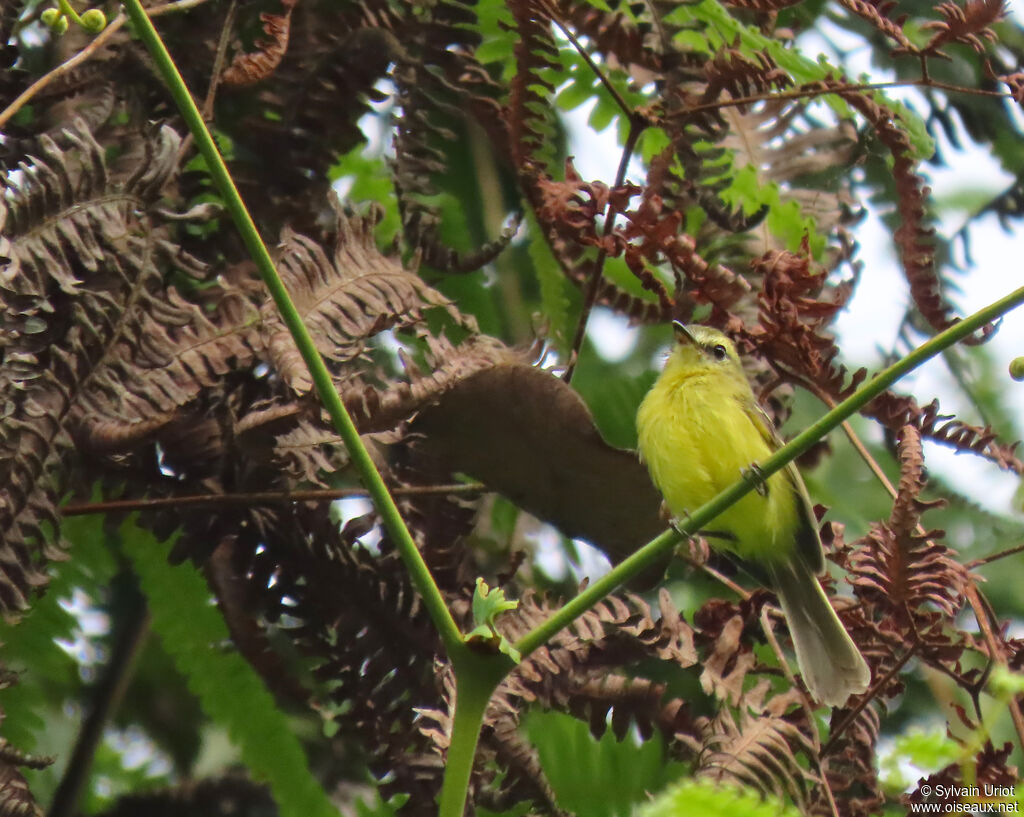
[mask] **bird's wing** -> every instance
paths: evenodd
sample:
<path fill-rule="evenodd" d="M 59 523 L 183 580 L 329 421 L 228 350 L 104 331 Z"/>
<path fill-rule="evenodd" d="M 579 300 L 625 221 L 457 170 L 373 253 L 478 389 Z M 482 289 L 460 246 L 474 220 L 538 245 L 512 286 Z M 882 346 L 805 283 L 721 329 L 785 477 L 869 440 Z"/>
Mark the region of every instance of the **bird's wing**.
<path fill-rule="evenodd" d="M 797 534 L 797 552 L 810 569 L 816 574 L 823 572 L 825 568 L 823 548 L 819 537 L 817 520 L 809 493 L 796 465 L 791 461 L 784 470 L 789 479 L 798 498 L 798 511 L 801 516 L 801 524 Z M 784 444 L 766 413 L 753 399 L 747 413 L 771 449 L 776 450 Z"/>

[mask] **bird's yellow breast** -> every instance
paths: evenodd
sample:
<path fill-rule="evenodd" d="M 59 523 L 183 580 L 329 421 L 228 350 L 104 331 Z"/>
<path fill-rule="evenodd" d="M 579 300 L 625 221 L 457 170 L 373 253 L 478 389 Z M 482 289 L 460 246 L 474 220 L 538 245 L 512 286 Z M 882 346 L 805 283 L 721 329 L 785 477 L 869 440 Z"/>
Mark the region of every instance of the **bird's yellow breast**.
<path fill-rule="evenodd" d="M 751 416 L 753 398 L 746 383 L 711 372 L 674 372 L 666 370 L 643 400 L 637 415 L 639 450 L 670 511 L 679 518 L 695 510 L 736 481 L 752 463 L 764 460 L 771 452 L 769 441 Z M 714 545 L 734 552 L 742 558 L 762 562 L 786 559 L 793 551 L 799 519 L 794 488 L 783 470 L 769 478 L 767 497 L 751 491 L 705 527 L 710 531 L 724 531 L 734 538 L 713 540 Z"/>

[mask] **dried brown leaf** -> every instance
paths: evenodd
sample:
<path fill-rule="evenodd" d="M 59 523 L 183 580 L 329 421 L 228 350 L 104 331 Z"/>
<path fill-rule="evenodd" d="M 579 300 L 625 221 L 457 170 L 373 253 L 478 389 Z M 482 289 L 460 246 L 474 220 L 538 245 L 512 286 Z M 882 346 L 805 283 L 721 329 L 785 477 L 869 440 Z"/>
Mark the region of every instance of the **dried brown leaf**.
<path fill-rule="evenodd" d="M 484 369 L 454 384 L 436 404 L 423 410 L 410 429 L 425 436 L 421 446 L 453 472 L 463 472 L 475 477 L 539 518 L 558 527 L 567 536 L 585 538 L 619 561 L 663 530 L 658 514 L 661 499 L 634 452 L 616 449 L 603 441 L 583 400 L 555 374 L 525 364 L 507 364 Z"/>

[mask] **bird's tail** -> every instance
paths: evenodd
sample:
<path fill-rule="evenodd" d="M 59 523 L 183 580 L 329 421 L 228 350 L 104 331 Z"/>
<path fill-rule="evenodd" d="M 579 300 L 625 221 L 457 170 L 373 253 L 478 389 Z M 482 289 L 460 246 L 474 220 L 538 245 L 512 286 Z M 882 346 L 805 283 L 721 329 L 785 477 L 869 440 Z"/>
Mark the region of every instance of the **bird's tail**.
<path fill-rule="evenodd" d="M 828 601 L 819 583 L 808 566 L 797 557 L 787 562 L 772 565 L 770 569 L 772 581 L 779 597 L 795 647 L 797 661 L 805 682 L 813 697 L 830 706 L 843 706 L 851 695 L 865 692 L 870 683 L 870 669 Z"/>

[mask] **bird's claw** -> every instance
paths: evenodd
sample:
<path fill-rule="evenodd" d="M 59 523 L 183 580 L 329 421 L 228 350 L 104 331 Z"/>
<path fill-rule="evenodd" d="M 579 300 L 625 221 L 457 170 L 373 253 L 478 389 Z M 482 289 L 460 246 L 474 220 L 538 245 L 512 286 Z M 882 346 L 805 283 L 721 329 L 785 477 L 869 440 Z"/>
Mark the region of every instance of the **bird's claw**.
<path fill-rule="evenodd" d="M 662 514 L 672 528 L 677 533 L 682 536 L 692 539 L 693 533 L 686 533 L 682 528 L 685 524 L 691 522 L 692 518 L 688 511 L 683 509 L 680 515 L 672 515 L 665 504 L 663 502 L 662 509 Z"/>
<path fill-rule="evenodd" d="M 761 497 L 768 497 L 768 488 L 766 478 L 757 463 L 753 463 L 746 469 L 741 469 L 741 474 L 744 479 L 753 484 L 753 488 Z"/>

